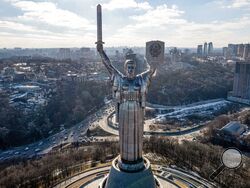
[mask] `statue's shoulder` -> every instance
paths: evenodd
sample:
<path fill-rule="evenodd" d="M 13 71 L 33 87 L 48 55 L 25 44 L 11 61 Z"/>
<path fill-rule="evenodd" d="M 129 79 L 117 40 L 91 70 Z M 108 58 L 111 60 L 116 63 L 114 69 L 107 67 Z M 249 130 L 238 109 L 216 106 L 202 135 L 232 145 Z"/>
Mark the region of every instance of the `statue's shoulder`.
<path fill-rule="evenodd" d="M 115 72 L 116 73 L 112 74 L 111 78 L 111 82 L 113 86 L 120 87 L 124 81 L 125 80 L 124 76 Z"/>
<path fill-rule="evenodd" d="M 119 80 L 123 78 L 123 75 L 118 72 L 114 71 L 111 76 L 113 78 L 111 79 L 115 79 Z"/>

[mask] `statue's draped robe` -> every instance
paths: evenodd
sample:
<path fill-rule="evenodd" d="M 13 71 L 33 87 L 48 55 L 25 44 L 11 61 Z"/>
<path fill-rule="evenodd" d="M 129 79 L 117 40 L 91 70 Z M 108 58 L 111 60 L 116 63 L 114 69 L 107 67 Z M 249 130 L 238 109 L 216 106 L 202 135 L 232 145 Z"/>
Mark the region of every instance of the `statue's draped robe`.
<path fill-rule="evenodd" d="M 143 132 L 144 114 L 146 95 L 148 86 L 150 82 L 150 75 L 148 71 L 144 72 L 144 73 L 137 75 L 134 79 L 130 79 L 121 75 L 116 72 L 113 72 L 112 77 L 112 81 L 114 96 L 118 105 L 118 112 L 119 110 L 118 117 L 119 126 L 120 146 L 120 152 L 121 160 L 126 163 L 133 163 L 142 160 L 142 146 Z"/>

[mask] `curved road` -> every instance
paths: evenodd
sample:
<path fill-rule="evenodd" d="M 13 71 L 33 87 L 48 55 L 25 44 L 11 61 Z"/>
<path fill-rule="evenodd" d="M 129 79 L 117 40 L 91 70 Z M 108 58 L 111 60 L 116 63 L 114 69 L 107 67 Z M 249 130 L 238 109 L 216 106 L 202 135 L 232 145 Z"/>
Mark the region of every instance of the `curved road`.
<path fill-rule="evenodd" d="M 179 131 L 173 132 L 164 132 L 148 131 L 144 131 L 144 135 L 150 135 L 167 136 L 180 136 L 185 134 L 189 134 L 200 130 L 200 129 L 204 128 L 205 124 L 201 124 L 201 125 L 193 127 L 192 128 Z M 108 115 L 103 116 L 103 118 L 99 120 L 99 126 L 105 131 L 111 134 L 118 136 L 119 134 L 118 130 L 109 125 L 108 122 L 109 115 L 113 113 L 113 112 Z"/>

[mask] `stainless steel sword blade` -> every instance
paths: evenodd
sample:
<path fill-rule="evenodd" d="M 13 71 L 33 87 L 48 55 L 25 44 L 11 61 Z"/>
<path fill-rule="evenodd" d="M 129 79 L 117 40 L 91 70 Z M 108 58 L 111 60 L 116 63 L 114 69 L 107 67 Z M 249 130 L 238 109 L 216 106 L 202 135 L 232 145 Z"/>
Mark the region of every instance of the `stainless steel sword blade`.
<path fill-rule="evenodd" d="M 97 42 L 95 43 L 99 44 L 97 43 L 102 43 L 103 45 L 102 36 L 102 9 L 100 4 L 98 4 L 97 7 Z"/>

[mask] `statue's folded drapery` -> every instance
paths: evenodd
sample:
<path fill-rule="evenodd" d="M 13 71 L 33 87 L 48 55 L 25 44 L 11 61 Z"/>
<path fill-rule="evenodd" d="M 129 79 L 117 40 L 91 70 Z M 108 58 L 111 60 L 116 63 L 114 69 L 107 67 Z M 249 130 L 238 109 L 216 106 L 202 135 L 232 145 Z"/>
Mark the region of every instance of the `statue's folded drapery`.
<path fill-rule="evenodd" d="M 117 110 L 119 111 L 118 116 L 119 127 L 120 143 L 120 155 L 123 162 L 136 162 L 142 159 L 142 147 L 144 115 L 145 101 L 145 97 L 150 79 L 150 75 L 147 71 L 145 73 L 138 75 L 132 80 L 126 77 L 122 77 L 121 75 L 114 73 L 116 75 L 112 75 L 113 90 L 116 101 L 119 105 Z"/>

